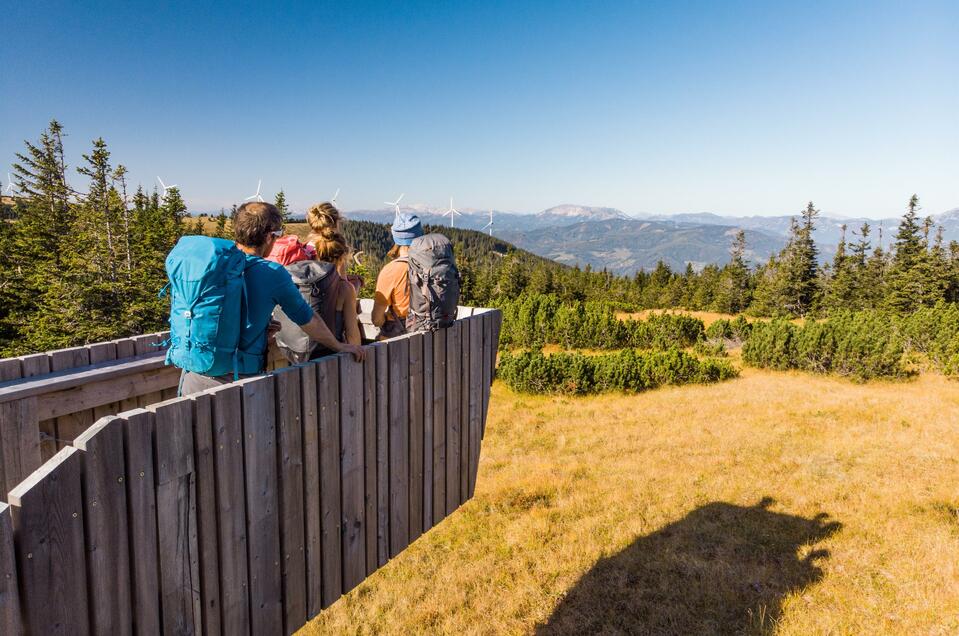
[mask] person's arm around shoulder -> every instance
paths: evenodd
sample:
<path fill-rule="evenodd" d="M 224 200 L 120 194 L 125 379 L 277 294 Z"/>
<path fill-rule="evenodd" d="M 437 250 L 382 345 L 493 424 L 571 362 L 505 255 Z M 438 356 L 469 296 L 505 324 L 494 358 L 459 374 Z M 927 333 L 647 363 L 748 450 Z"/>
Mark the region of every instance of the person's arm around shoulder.
<path fill-rule="evenodd" d="M 300 325 L 301 329 L 313 340 L 318 342 L 327 348 L 340 353 L 350 353 L 356 361 L 362 361 L 365 357 L 365 351 L 361 345 L 349 343 L 342 343 L 335 338 L 323 320 L 314 313 L 312 318 L 308 323 Z"/>
<path fill-rule="evenodd" d="M 381 271 L 377 279 L 374 297 L 374 304 L 371 313 L 371 320 L 374 326 L 378 327 L 382 327 L 386 320 L 386 312 L 390 304 L 392 292 L 389 282 L 388 270 L 391 264 L 387 264 Z"/>
<path fill-rule="evenodd" d="M 345 336 L 348 343 L 357 345 L 361 344 L 362 340 L 357 312 L 356 292 L 352 284 L 346 281 L 343 287 L 343 317 L 345 332 Z"/>
<path fill-rule="evenodd" d="M 362 361 L 364 357 L 364 352 L 361 346 L 338 342 L 323 320 L 318 316 L 304 299 L 286 271 L 281 269 L 277 278 L 274 300 L 283 310 L 290 319 L 294 322 L 313 340 L 333 351 L 351 353 L 357 361 Z"/>

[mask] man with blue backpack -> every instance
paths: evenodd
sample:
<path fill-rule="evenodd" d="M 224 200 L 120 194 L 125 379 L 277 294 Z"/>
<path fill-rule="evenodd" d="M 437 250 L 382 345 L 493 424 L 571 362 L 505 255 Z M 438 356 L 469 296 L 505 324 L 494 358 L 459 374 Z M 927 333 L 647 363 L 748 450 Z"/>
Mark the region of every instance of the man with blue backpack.
<path fill-rule="evenodd" d="M 183 236 L 165 260 L 171 293 L 170 338 L 166 362 L 182 368 L 179 395 L 187 395 L 264 372 L 273 310 L 277 305 L 314 340 L 333 351 L 351 353 L 357 361 L 364 358 L 363 347 L 339 342 L 303 297 L 283 266 L 265 259 L 282 233 L 282 216 L 273 204 L 253 202 L 238 207 L 234 221 L 235 242 L 203 236 Z"/>

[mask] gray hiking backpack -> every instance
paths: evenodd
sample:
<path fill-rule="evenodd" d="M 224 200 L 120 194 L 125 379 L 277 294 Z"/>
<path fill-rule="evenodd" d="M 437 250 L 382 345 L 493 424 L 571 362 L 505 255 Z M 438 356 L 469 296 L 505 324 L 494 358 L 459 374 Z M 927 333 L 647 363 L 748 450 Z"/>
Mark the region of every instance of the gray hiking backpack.
<path fill-rule="evenodd" d="M 285 266 L 293 281 L 299 289 L 302 296 L 311 306 L 315 313 L 321 317 L 338 340 L 341 335 L 336 333 L 335 320 L 340 278 L 333 264 L 319 261 L 308 260 L 293 263 Z M 301 328 L 288 318 L 281 308 L 277 307 L 274 311 L 273 318 L 281 323 L 281 328 L 276 337 L 276 342 L 284 356 L 292 363 L 305 362 L 313 357 L 319 345 L 311 340 Z"/>
<path fill-rule="evenodd" d="M 407 318 L 407 326 L 410 331 L 432 331 L 450 326 L 455 320 L 460 296 L 460 276 L 454 260 L 452 245 L 448 238 L 438 233 L 432 233 L 413 239 L 408 252 L 410 292 L 410 306 Z"/>

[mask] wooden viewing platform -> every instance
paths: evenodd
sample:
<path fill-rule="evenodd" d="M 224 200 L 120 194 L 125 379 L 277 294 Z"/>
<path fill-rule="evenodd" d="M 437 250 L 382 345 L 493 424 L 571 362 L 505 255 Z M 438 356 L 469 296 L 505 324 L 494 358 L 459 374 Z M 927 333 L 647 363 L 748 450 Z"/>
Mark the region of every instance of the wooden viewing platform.
<path fill-rule="evenodd" d="M 341 354 L 281 369 L 192 396 L 175 397 L 180 370 L 164 365 L 159 333 L 0 361 L 0 484 L 5 502 L 0 504 L 0 634 L 267 634 L 292 633 L 473 496 L 501 322 L 499 310 L 463 308 L 452 328 L 369 344 L 363 364 Z"/>

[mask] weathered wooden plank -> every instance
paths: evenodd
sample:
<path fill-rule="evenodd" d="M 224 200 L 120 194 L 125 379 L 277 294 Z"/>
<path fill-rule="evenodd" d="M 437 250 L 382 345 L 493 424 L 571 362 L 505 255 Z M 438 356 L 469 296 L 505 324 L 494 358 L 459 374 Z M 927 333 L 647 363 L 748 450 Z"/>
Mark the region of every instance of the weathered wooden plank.
<path fill-rule="evenodd" d="M 468 384 L 468 417 L 469 445 L 467 481 L 468 490 L 467 495 L 471 499 L 475 492 L 481 441 L 481 418 L 483 363 L 483 328 L 482 315 L 475 316 L 469 319 L 470 324 L 469 341 L 470 358 Z"/>
<path fill-rule="evenodd" d="M 317 378 L 317 364 L 308 364 L 300 367 L 302 399 L 301 409 L 303 426 L 305 538 L 307 589 L 307 613 L 311 618 L 322 610 L 322 543 L 320 495 L 320 459 Z"/>
<path fill-rule="evenodd" d="M 470 348 L 472 327 L 471 319 L 462 320 L 461 335 L 460 405 L 460 503 L 465 502 L 469 497 L 469 466 L 470 460 L 469 407 L 469 381 L 472 357 Z"/>
<path fill-rule="evenodd" d="M 116 341 L 117 351 L 117 358 L 120 360 L 128 360 L 136 356 L 136 346 L 133 338 L 124 338 Z M 120 412 L 138 408 L 138 401 L 136 397 L 131 397 L 120 400 L 119 405 Z"/>
<path fill-rule="evenodd" d="M 92 344 L 87 346 L 89 353 L 89 361 L 91 365 L 95 365 L 104 362 L 116 360 L 117 356 L 117 347 L 115 341 L 108 341 Z"/>
<path fill-rule="evenodd" d="M 423 366 L 423 334 L 417 333 L 409 338 L 409 353 L 408 366 L 409 388 L 408 400 L 409 408 L 409 496 L 410 502 L 409 525 L 409 542 L 415 541 L 423 532 L 423 495 L 424 465 L 423 381 L 424 377 Z"/>
<path fill-rule="evenodd" d="M 363 439 L 364 435 L 363 364 L 345 356 L 340 356 L 339 365 L 340 393 L 341 488 L 342 547 L 343 593 L 350 591 L 366 577 L 365 479 Z"/>
<path fill-rule="evenodd" d="M 423 341 L 423 440 L 423 532 L 429 530 L 433 524 L 433 402 L 433 334 L 425 333 Z"/>
<path fill-rule="evenodd" d="M 105 362 L 115 361 L 117 354 L 116 341 L 109 341 L 107 342 L 95 343 L 88 346 L 90 361 L 90 365 L 98 365 Z M 92 407 L 95 420 L 110 415 L 114 415 L 120 412 L 119 403 L 115 402 Z"/>
<path fill-rule="evenodd" d="M 76 353 L 70 356 L 61 355 L 57 357 L 58 365 L 67 365 L 52 372 L 50 364 L 53 359 L 42 354 L 20 358 L 21 364 L 30 371 L 30 375 L 0 383 L 0 402 L 69 389 L 96 381 L 111 380 L 127 376 L 140 371 L 156 369 L 164 367 L 163 355 L 155 354 L 140 358 L 121 360 L 103 360 L 76 368 L 72 366 L 74 360 L 88 360 L 82 354 Z M 110 349 L 96 349 L 98 357 L 109 353 Z"/>
<path fill-rule="evenodd" d="M 81 409 L 56 417 L 56 443 L 58 448 L 73 442 L 77 436 L 93 424 L 94 416 L 92 409 Z M 73 369 L 90 365 L 89 350 L 85 347 L 74 347 L 50 352 L 50 368 L 53 373 L 69 369 Z"/>
<path fill-rule="evenodd" d="M 50 373 L 50 356 L 45 353 L 38 353 L 19 357 L 21 368 L 23 378 L 29 378 Z"/>
<path fill-rule="evenodd" d="M 124 414 L 125 423 L 123 427 L 125 456 L 125 477 L 129 533 L 129 540 L 134 620 L 138 634 L 158 634 L 161 629 L 160 602 L 160 573 L 157 532 L 157 514 L 155 484 L 155 461 L 153 448 L 154 413 L 138 409 Z"/>
<path fill-rule="evenodd" d="M 254 634 L 275 634 L 283 631 L 283 619 L 280 534 L 278 510 L 278 490 L 274 377 L 262 376 L 240 382 L 243 392 L 243 418 L 248 536 L 249 579 L 251 620 L 251 629 Z"/>
<path fill-rule="evenodd" d="M 51 458 L 57 451 L 55 439 L 56 433 L 55 419 L 39 418 L 39 411 L 37 416 L 40 420 L 38 425 L 40 444 L 41 462 Z M 27 378 L 50 373 L 50 358 L 46 353 L 29 355 L 19 358 L 22 377 Z"/>
<path fill-rule="evenodd" d="M 92 381 L 86 384 L 58 391 L 38 395 L 38 415 L 45 419 L 118 402 L 122 410 L 129 410 L 136 407 L 137 397 L 148 394 L 162 397 L 162 390 L 177 388 L 181 371 L 175 367 L 161 367 L 107 380 Z"/>
<path fill-rule="evenodd" d="M 365 528 L 366 576 L 371 575 L 377 568 L 377 475 L 376 436 L 377 414 L 376 389 L 377 383 L 375 347 L 367 347 L 366 354 L 363 365 L 363 418 L 364 430 L 363 439 L 364 461 L 364 480 Z"/>
<path fill-rule="evenodd" d="M 483 325 L 483 361 L 482 404 L 481 439 L 485 437 L 486 427 L 492 380 L 492 372 L 495 361 L 496 350 L 492 339 L 493 317 L 492 312 L 487 312 L 482 315 Z"/>
<path fill-rule="evenodd" d="M 41 447 L 36 398 L 33 397 L 0 404 L 0 489 L 0 499 L 5 499 L 7 493 L 41 465 Z"/>
<path fill-rule="evenodd" d="M 49 352 L 50 360 L 50 371 L 54 372 L 86 366 L 90 365 L 90 352 L 86 347 L 78 346 Z"/>
<path fill-rule="evenodd" d="M 162 340 L 159 334 L 148 334 L 133 337 L 135 351 L 137 356 L 144 356 L 150 354 L 155 354 L 160 351 L 159 344 Z M 162 401 L 162 394 L 160 390 L 152 392 L 139 394 L 137 398 L 138 404 L 142 407 L 148 406 Z"/>
<path fill-rule="evenodd" d="M 85 635 L 89 633 L 88 605 L 81 484 L 81 451 L 73 447 L 65 447 L 11 491 L 9 497 L 17 534 L 16 551 L 21 585 L 20 592 L 27 631 L 33 634 Z"/>
<path fill-rule="evenodd" d="M 86 553 L 91 629 L 95 634 L 131 634 L 133 627 L 133 605 L 129 558 L 123 429 L 124 422 L 112 416 L 99 420 L 76 439 L 75 446 L 82 451 L 82 490 L 85 525 Z"/>
<path fill-rule="evenodd" d="M 117 352 L 117 359 L 125 359 L 133 357 L 136 355 L 136 345 L 133 338 L 126 338 L 122 339 L 119 339 L 115 341 Z"/>
<path fill-rule="evenodd" d="M 216 474 L 212 408 L 213 396 L 207 392 L 192 396 L 193 413 L 194 454 L 197 519 L 197 539 L 199 554 L 200 589 L 203 633 L 213 635 L 221 633 L 221 612 L 216 487 Z"/>
<path fill-rule="evenodd" d="M 13 524 L 9 506 L 5 503 L 0 502 L 0 634 L 7 636 L 20 636 L 26 632 L 21 618 L 15 550 Z"/>
<path fill-rule="evenodd" d="M 461 364 L 462 348 L 461 344 L 462 322 L 458 321 L 447 329 L 446 372 L 446 510 L 448 514 L 457 508 L 461 502 L 460 495 L 461 433 L 460 429 L 461 383 Z"/>
<path fill-rule="evenodd" d="M 161 602 L 164 632 L 178 634 L 199 632 L 202 626 L 202 613 L 200 605 L 199 549 L 197 539 L 195 475 L 194 470 L 194 451 L 192 423 L 193 409 L 191 399 L 180 399 L 152 405 L 148 408 L 154 413 L 157 525 Z"/>
<path fill-rule="evenodd" d="M 222 633 L 230 636 L 250 633 L 250 612 L 247 527 L 246 522 L 246 487 L 244 467 L 242 388 L 234 384 L 218 387 L 208 392 L 212 399 L 213 438 L 215 449 L 216 497 L 216 513 L 218 530 L 219 576 Z"/>
<path fill-rule="evenodd" d="M 438 524 L 446 515 L 446 365 L 447 361 L 446 348 L 448 329 L 442 329 L 433 333 L 433 374 L 432 415 L 433 449 L 432 453 L 433 469 L 433 512 L 432 525 Z"/>
<path fill-rule="evenodd" d="M 0 359 L 0 382 L 6 382 L 20 379 L 22 377 L 21 364 L 19 358 L 8 358 L 4 359 Z"/>
<path fill-rule="evenodd" d="M 390 507 L 389 500 L 390 479 L 389 474 L 389 348 L 387 343 L 383 342 L 372 345 L 376 360 L 376 445 L 377 489 L 377 563 L 380 567 L 386 564 L 390 557 L 389 540 Z"/>
<path fill-rule="evenodd" d="M 390 557 L 394 557 L 409 545 L 410 488 L 409 481 L 409 338 L 401 338 L 387 342 L 389 350 L 389 469 L 390 507 Z"/>
<path fill-rule="evenodd" d="M 340 451 L 339 360 L 337 356 L 330 356 L 317 363 L 318 375 L 320 442 L 321 531 L 323 579 L 323 608 L 327 607 L 342 595 L 341 510 Z"/>
<path fill-rule="evenodd" d="M 276 387 L 276 421 L 278 440 L 279 515 L 281 542 L 281 570 L 283 585 L 284 624 L 286 633 L 293 633 L 307 621 L 307 592 L 305 550 L 304 471 L 303 460 L 303 434 L 301 418 L 301 389 L 299 368 L 289 366 L 274 372 Z"/>

